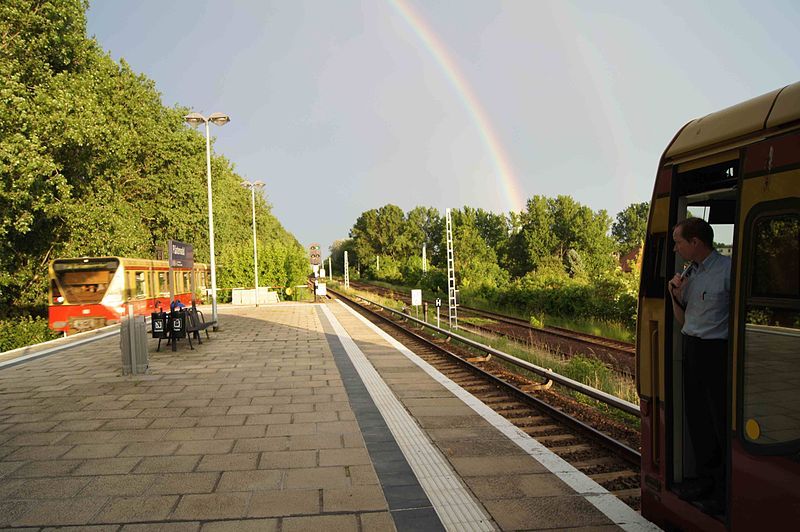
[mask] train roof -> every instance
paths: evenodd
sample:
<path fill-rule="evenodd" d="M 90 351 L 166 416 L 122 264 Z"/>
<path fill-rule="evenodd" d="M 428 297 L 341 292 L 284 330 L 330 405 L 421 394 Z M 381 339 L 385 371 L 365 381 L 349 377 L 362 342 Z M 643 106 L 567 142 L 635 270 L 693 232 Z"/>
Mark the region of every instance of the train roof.
<path fill-rule="evenodd" d="M 93 262 L 116 260 L 126 266 L 137 266 L 150 267 L 157 266 L 168 267 L 168 260 L 147 259 L 123 257 L 117 256 L 83 256 L 81 257 L 62 257 L 51 260 L 51 264 L 59 262 L 76 263 L 83 261 L 87 259 Z M 206 263 L 194 262 L 194 268 L 204 268 L 208 266 Z"/>
<path fill-rule="evenodd" d="M 717 147 L 725 149 L 736 147 L 738 141 L 752 141 L 751 136 L 795 122 L 800 126 L 800 81 L 689 122 L 675 137 L 665 153 L 665 159 L 673 159 L 694 153 L 705 152 Z"/>

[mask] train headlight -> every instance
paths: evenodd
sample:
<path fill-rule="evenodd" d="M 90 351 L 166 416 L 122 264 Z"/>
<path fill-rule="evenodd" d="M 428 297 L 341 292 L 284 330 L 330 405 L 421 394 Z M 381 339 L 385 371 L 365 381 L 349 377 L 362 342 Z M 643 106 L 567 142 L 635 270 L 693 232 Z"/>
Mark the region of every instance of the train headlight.
<path fill-rule="evenodd" d="M 62 296 L 57 296 L 54 301 L 58 304 L 62 304 L 64 301 L 64 297 Z"/>

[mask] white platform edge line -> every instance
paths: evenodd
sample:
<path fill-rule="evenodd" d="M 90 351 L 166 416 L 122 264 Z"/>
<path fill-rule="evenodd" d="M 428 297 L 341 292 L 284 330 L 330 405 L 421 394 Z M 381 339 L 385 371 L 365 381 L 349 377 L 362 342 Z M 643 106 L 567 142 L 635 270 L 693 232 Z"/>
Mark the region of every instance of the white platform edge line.
<path fill-rule="evenodd" d="M 526 433 L 492 410 L 474 396 L 456 384 L 418 356 L 340 300 L 336 300 L 339 304 L 373 330 L 385 340 L 445 387 L 496 428 L 592 504 L 615 524 L 626 530 L 632 531 L 649 530 L 660 530 L 656 525 L 650 522 L 601 486 L 548 449 Z"/>
<path fill-rule="evenodd" d="M 429 440 L 426 435 L 407 411 L 328 307 L 322 306 L 323 311 L 333 327 L 342 344 L 396 440 L 419 482 L 447 530 L 462 530 L 467 522 L 478 530 L 496 530 L 493 521 L 462 483 L 460 479 L 440 452 Z M 427 464 L 435 463 L 437 469 L 447 471 L 447 475 L 441 475 Z M 446 490 L 441 489 L 441 485 L 448 486 Z M 420 455 L 426 456 L 428 460 L 421 459 Z"/>

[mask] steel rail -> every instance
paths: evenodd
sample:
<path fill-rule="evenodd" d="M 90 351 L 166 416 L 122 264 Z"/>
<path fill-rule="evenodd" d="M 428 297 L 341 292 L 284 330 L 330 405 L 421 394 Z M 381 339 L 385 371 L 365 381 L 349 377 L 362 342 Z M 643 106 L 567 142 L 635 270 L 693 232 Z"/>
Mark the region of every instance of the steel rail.
<path fill-rule="evenodd" d="M 640 410 L 639 406 L 606 393 L 559 374 L 486 345 L 467 338 L 448 330 L 437 327 L 422 320 L 372 301 L 362 296 L 355 295 L 357 298 L 423 326 L 501 359 L 514 365 L 569 388 L 636 417 L 640 417 Z"/>
<path fill-rule="evenodd" d="M 399 325 L 387 317 L 365 307 L 352 300 L 350 296 L 345 295 L 333 289 L 329 289 L 330 292 L 343 299 L 357 305 L 388 324 L 398 328 L 406 334 L 434 350 L 448 354 L 459 362 L 501 388 L 506 390 L 521 401 L 531 403 L 552 417 L 585 433 L 617 456 L 638 467 L 641 462 L 641 453 L 597 429 L 549 404 L 541 399 L 535 397 L 497 376 L 476 365 L 449 352 L 429 339 Z M 369 303 L 385 309 L 382 305 L 374 303 L 360 296 L 353 296 Z M 410 316 L 387 309 L 405 318 Z"/>

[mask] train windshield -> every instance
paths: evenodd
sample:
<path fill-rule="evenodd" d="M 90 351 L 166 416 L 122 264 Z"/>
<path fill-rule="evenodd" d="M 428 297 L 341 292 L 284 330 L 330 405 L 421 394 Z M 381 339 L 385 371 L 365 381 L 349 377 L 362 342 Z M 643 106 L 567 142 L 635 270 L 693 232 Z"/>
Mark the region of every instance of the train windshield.
<path fill-rule="evenodd" d="M 61 259 L 53 262 L 53 271 L 61 292 L 65 299 L 64 303 L 75 304 L 93 304 L 100 303 L 107 290 L 113 276 L 119 266 L 119 260 L 113 259 L 83 258 L 85 259 Z"/>

